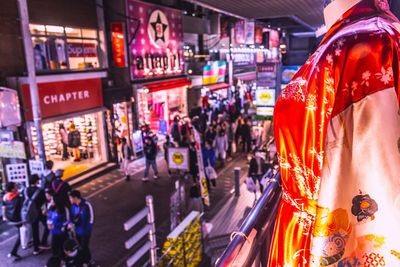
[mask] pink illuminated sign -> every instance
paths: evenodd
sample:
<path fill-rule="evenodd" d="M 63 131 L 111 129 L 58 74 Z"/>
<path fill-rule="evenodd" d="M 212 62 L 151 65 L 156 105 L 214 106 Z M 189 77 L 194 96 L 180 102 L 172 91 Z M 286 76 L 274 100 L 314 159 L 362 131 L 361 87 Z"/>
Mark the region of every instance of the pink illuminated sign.
<path fill-rule="evenodd" d="M 182 45 L 183 35 L 182 16 L 181 11 L 132 0 L 127 0 L 127 16 L 136 18 L 140 20 L 140 25 L 137 21 L 131 20 L 127 20 L 128 30 L 128 40 L 132 40 L 129 46 L 129 50 L 131 65 L 131 79 L 136 80 L 167 76 L 175 76 L 182 73 L 184 65 Z"/>

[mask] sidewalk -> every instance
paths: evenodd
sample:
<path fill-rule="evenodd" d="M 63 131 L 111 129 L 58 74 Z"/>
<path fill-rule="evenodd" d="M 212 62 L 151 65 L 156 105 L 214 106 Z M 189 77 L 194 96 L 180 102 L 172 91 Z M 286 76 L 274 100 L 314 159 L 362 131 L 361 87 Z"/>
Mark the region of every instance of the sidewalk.
<path fill-rule="evenodd" d="M 166 165 L 163 159 L 158 158 L 158 163 L 160 178 L 156 180 L 151 179 L 146 184 L 141 181 L 144 174 L 144 159 L 140 159 L 131 163 L 132 178 L 130 182 L 126 182 L 124 174 L 119 170 L 112 171 L 77 188 L 92 203 L 95 213 L 95 225 L 91 240 L 91 246 L 93 257 L 99 265 L 104 267 L 125 266 L 125 261 L 132 253 L 124 249 L 124 242 L 130 235 L 124 232 L 122 226 L 124 222 L 145 206 L 145 195 L 152 195 L 154 199 L 155 214 L 157 235 L 157 244 L 160 248 L 163 241 L 169 232 L 170 204 L 170 197 L 175 188 L 176 177 L 168 178 Z M 211 200 L 211 209 L 205 214 L 216 214 L 220 206 L 224 204 L 225 198 L 230 192 L 234 186 L 233 177 L 233 167 L 242 167 L 242 173 L 244 173 L 246 161 L 244 156 L 240 156 L 226 164 L 224 169 L 218 171 L 219 177 L 217 183 L 217 187 L 213 188 L 210 194 Z M 0 267 L 30 267 L 43 266 L 51 255 L 47 252 L 38 256 L 32 256 L 32 250 L 19 250 L 20 255 L 24 257 L 20 262 L 12 263 L 6 256 L 16 238 L 14 230 L 1 232 L 0 249 Z"/>

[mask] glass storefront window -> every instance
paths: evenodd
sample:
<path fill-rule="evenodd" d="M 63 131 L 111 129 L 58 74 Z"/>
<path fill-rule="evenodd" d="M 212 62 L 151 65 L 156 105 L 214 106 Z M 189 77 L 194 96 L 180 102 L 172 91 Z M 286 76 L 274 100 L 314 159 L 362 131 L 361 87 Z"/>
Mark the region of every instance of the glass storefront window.
<path fill-rule="evenodd" d="M 47 122 L 42 125 L 46 156 L 48 160 L 54 161 L 54 169 L 64 169 L 64 174 L 63 179 L 67 179 L 106 161 L 106 156 L 104 134 L 104 125 L 102 112 L 96 112 L 94 113 L 86 114 L 63 119 L 57 119 L 53 121 Z M 35 154 L 37 154 L 37 147 L 36 130 L 32 125 L 31 130 L 31 136 L 33 143 L 33 149 Z M 80 145 L 74 149 L 74 141 L 72 136 L 74 125 L 79 134 Z M 63 133 L 62 127 L 66 130 Z"/>
<path fill-rule="evenodd" d="M 30 28 L 34 49 L 36 70 L 39 71 L 55 70 L 72 69 L 87 69 L 100 68 L 98 54 L 99 44 L 97 30 L 93 29 L 86 29 L 66 27 L 50 25 L 44 25 L 30 24 Z"/>

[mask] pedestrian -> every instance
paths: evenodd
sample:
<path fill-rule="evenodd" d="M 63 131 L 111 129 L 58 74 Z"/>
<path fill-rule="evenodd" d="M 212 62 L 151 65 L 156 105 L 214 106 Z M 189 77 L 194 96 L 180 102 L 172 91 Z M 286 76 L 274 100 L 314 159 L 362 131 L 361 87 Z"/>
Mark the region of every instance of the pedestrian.
<path fill-rule="evenodd" d="M 263 186 L 261 182 L 261 177 L 262 179 L 260 172 L 260 167 L 261 167 L 254 152 L 250 153 L 248 156 L 249 160 L 250 158 L 249 164 L 248 177 L 251 177 L 255 185 L 257 184 L 257 180 L 258 181 L 261 194 L 263 191 Z"/>
<path fill-rule="evenodd" d="M 121 140 L 122 142 L 121 146 L 122 156 L 122 160 L 121 167 L 126 177 L 126 181 L 130 181 L 129 166 L 132 156 L 132 149 L 128 143 L 126 138 L 122 138 Z"/>
<path fill-rule="evenodd" d="M 68 194 L 71 190 L 71 188 L 68 182 L 62 180 L 62 179 L 64 172 L 62 169 L 58 169 L 55 173 L 55 177 L 57 177 L 52 181 L 51 186 L 51 188 L 54 194 L 53 196 L 55 199 L 59 199 L 63 202 L 66 207 L 70 207 L 70 204 Z"/>
<path fill-rule="evenodd" d="M 47 160 L 45 164 L 45 168 L 41 176 L 41 186 L 43 189 L 48 188 L 52 187 L 51 186 L 52 181 L 55 179 L 55 174 L 53 171 L 54 162 L 50 160 Z"/>
<path fill-rule="evenodd" d="M 94 222 L 94 213 L 92 205 L 85 199 L 82 198 L 80 191 L 74 190 L 70 192 L 69 196 L 71 204 L 72 215 L 71 218 L 71 223 L 69 226 L 70 230 L 73 227 L 75 230 L 76 237 L 80 248 L 82 250 L 84 263 L 88 265 L 91 261 L 91 254 L 89 246 L 92 231 Z"/>
<path fill-rule="evenodd" d="M 51 240 L 51 247 L 53 256 L 62 257 L 63 255 L 63 244 L 67 237 L 66 231 L 68 223 L 70 220 L 70 210 L 66 207 L 64 202 L 59 198 L 55 198 L 53 194 L 47 214 L 47 225 L 52 237 Z"/>
<path fill-rule="evenodd" d="M 46 198 L 44 190 L 38 186 L 39 178 L 37 175 L 32 175 L 29 179 L 30 186 L 25 189 L 24 192 L 25 202 L 28 198 L 32 200 L 37 212 L 37 216 L 31 224 L 32 229 L 33 245 L 33 255 L 37 255 L 41 252 L 41 248 L 48 248 L 47 241 L 49 233 L 47 227 L 46 216 L 42 213 L 43 208 L 46 204 Z M 40 224 L 43 224 L 44 228 L 42 238 L 40 241 L 40 230 L 39 228 Z"/>
<path fill-rule="evenodd" d="M 154 179 L 158 179 L 158 172 L 156 159 L 157 153 L 157 147 L 152 138 L 148 137 L 147 136 L 144 146 L 144 151 L 146 164 L 144 176 L 141 180 L 145 182 L 148 181 L 148 178 L 150 166 L 153 168 L 154 174 Z"/>
<path fill-rule="evenodd" d="M 168 170 L 168 174 L 170 178 L 172 174 L 172 173 L 169 167 L 168 152 L 169 148 L 174 148 L 175 146 L 175 145 L 172 141 L 171 143 L 170 137 L 168 134 L 166 137 L 166 141 L 163 145 L 164 155 L 164 159 L 165 159 Z"/>
<path fill-rule="evenodd" d="M 233 153 L 232 150 L 233 143 L 234 137 L 233 125 L 230 123 L 230 119 L 228 119 L 224 124 L 227 137 L 228 144 L 227 155 L 228 158 L 227 159 L 228 161 L 232 160 Z"/>
<path fill-rule="evenodd" d="M 199 171 L 198 166 L 197 152 L 196 148 L 196 144 L 195 142 L 191 142 L 189 149 L 189 161 L 190 173 L 193 179 L 194 183 L 198 182 L 197 181 Z"/>
<path fill-rule="evenodd" d="M 74 160 L 75 162 L 79 162 L 81 159 L 80 150 L 81 142 L 81 138 L 79 130 L 77 129 L 74 123 L 71 123 L 69 130 L 68 137 L 68 145 L 73 149 L 73 153 L 75 158 Z"/>
<path fill-rule="evenodd" d="M 201 213 L 204 211 L 204 208 L 201 196 L 200 191 L 199 185 L 196 183 L 194 183 L 190 188 L 189 194 L 190 198 L 189 204 L 188 211 L 197 211 Z"/>
<path fill-rule="evenodd" d="M 245 152 L 250 153 L 251 149 L 251 143 L 252 139 L 251 132 L 251 128 L 248 119 L 245 119 L 243 125 L 241 126 L 242 142 L 242 148 L 243 152 Z"/>
<path fill-rule="evenodd" d="M 205 170 L 208 168 L 206 167 L 212 167 L 215 171 L 215 162 L 216 164 L 215 152 L 212 146 L 212 143 L 208 141 L 206 141 L 205 145 L 202 151 L 203 157 L 203 162 Z M 211 179 L 214 177 L 209 177 L 209 176 L 206 171 L 207 184 L 210 191 L 211 187 L 210 184 L 211 182 L 214 187 L 216 186 L 216 179 Z"/>
<path fill-rule="evenodd" d="M 225 130 L 221 129 L 218 135 L 215 139 L 214 144 L 214 146 L 216 150 L 216 158 L 221 161 L 221 166 L 224 166 L 224 164 L 226 157 L 226 153 L 228 149 L 228 140 Z"/>
<path fill-rule="evenodd" d="M 8 182 L 6 185 L 6 194 L 4 195 L 3 202 L 2 210 L 3 218 L 7 223 L 17 228 L 17 238 L 11 251 L 8 255 L 8 258 L 13 258 L 14 261 L 17 261 L 21 259 L 21 255 L 18 255 L 18 250 L 21 244 L 20 237 L 20 229 L 22 225 L 21 215 L 21 211 L 23 203 L 23 198 L 18 192 L 17 185 L 13 182 Z"/>
<path fill-rule="evenodd" d="M 64 254 L 64 259 L 65 267 L 84 267 L 89 266 L 85 261 L 84 252 L 79 248 L 79 244 L 74 240 L 72 239 L 68 239 L 64 242 L 63 246 Z"/>
<path fill-rule="evenodd" d="M 68 159 L 69 158 L 68 151 L 68 134 L 65 128 L 64 124 L 60 123 L 62 124 L 59 124 L 59 132 L 61 140 L 62 146 L 63 146 L 62 157 L 62 161 L 64 161 Z"/>
<path fill-rule="evenodd" d="M 208 141 L 212 143 L 213 143 L 216 137 L 216 125 L 210 125 L 208 129 L 206 130 L 205 135 L 205 139 L 206 143 Z"/>
<path fill-rule="evenodd" d="M 181 140 L 181 134 L 179 124 L 179 120 L 180 120 L 179 116 L 175 116 L 174 119 L 173 123 L 171 125 L 170 134 L 172 138 L 175 143 L 179 143 Z"/>

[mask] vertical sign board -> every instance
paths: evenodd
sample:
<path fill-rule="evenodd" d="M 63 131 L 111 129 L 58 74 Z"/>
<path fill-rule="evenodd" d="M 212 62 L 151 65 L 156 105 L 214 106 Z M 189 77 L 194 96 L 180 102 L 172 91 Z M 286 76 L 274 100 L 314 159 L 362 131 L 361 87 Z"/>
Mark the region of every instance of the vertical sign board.
<path fill-rule="evenodd" d="M 199 183 L 201 191 L 201 194 L 205 205 L 210 206 L 210 201 L 207 184 L 205 173 L 204 165 L 203 163 L 203 159 L 201 147 L 201 140 L 200 135 L 195 128 L 193 130 L 196 146 L 197 158 L 199 173 Z"/>
<path fill-rule="evenodd" d="M 41 176 L 44 170 L 44 165 L 42 161 L 30 160 L 29 159 L 29 164 L 30 174 L 35 174 Z"/>
<path fill-rule="evenodd" d="M 122 68 L 126 67 L 126 63 L 125 44 L 125 38 L 123 24 L 122 22 L 113 22 L 115 23 L 111 23 L 111 36 L 112 40 L 113 58 L 114 64 L 116 67 L 120 67 Z"/>
<path fill-rule="evenodd" d="M 23 163 L 20 164 L 10 164 L 6 165 L 6 169 L 7 177 L 9 182 L 20 183 L 25 183 L 27 187 L 29 184 L 28 179 L 28 175 L 27 164 Z"/>
<path fill-rule="evenodd" d="M 168 147 L 168 165 L 170 169 L 181 170 L 189 171 L 189 150 L 186 148 L 174 148 L 170 147 L 169 149 Z"/>

